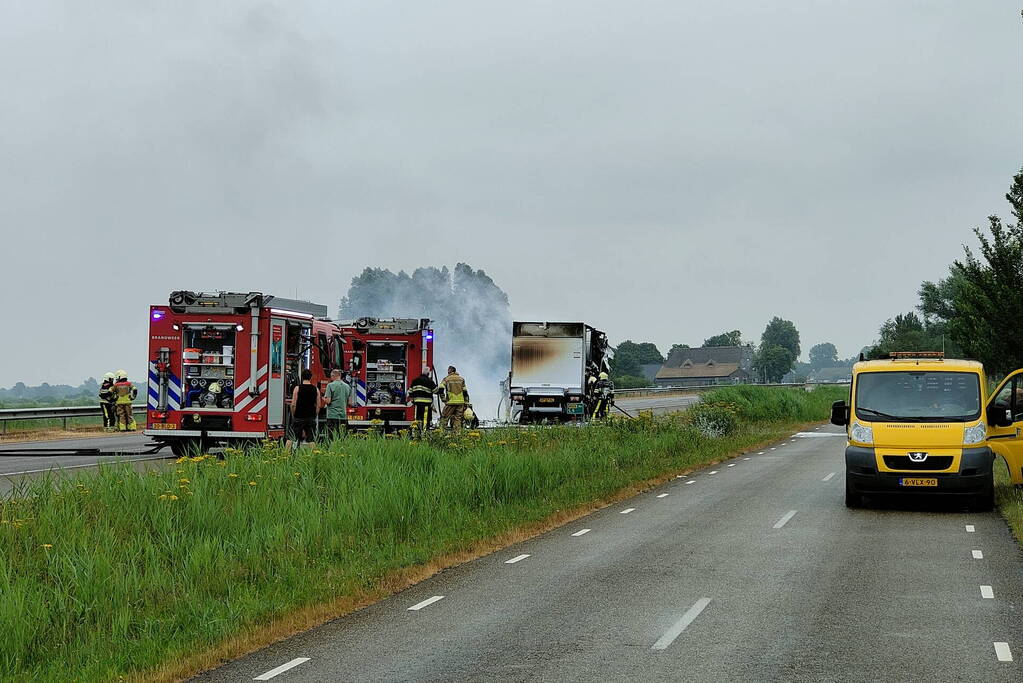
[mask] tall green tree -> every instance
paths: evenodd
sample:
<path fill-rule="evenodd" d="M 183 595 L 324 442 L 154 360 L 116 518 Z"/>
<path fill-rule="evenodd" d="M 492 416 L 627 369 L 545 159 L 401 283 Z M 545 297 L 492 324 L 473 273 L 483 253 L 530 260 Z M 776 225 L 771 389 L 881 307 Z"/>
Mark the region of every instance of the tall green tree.
<path fill-rule="evenodd" d="M 734 330 L 721 333 L 704 340 L 702 347 L 715 347 L 738 346 L 742 346 L 741 333 L 739 330 Z"/>
<path fill-rule="evenodd" d="M 648 342 L 636 343 L 630 340 L 625 340 L 616 347 L 614 356 L 611 362 L 612 373 L 617 379 L 628 376 L 637 377 L 643 377 L 642 365 L 647 364 L 664 363 L 664 358 L 654 343 Z"/>
<path fill-rule="evenodd" d="M 923 282 L 920 291 L 920 309 L 931 332 L 944 334 L 955 352 L 981 360 L 990 372 L 1002 374 L 1023 366 L 1023 345 L 1019 341 L 1023 332 L 1023 169 L 1015 176 L 1005 197 L 1009 204 L 1016 223 L 1005 223 L 996 215 L 989 216 L 987 232 L 975 227 L 974 232 L 980 244 L 979 254 L 966 246 L 964 258 L 953 263 L 948 277 L 937 282 Z"/>
<path fill-rule="evenodd" d="M 757 380 L 763 379 L 768 382 L 777 383 L 792 369 L 795 362 L 795 358 L 789 349 L 775 344 L 767 346 L 762 345 L 754 357 L 753 367 Z"/>
<path fill-rule="evenodd" d="M 828 341 L 812 346 L 808 353 L 809 359 L 809 365 L 814 369 L 822 369 L 836 366 L 838 363 L 838 354 L 836 346 Z"/>
<path fill-rule="evenodd" d="M 866 353 L 869 359 L 887 358 L 891 352 L 900 351 L 942 351 L 944 341 L 941 334 L 929 328 L 926 322 L 914 312 L 910 311 L 887 320 L 880 326 L 878 342 Z"/>
<path fill-rule="evenodd" d="M 775 346 L 779 346 L 786 349 L 790 352 L 793 362 L 800 356 L 800 335 L 794 324 L 790 321 L 776 316 L 767 324 L 761 338 L 761 348 L 769 348 Z"/>

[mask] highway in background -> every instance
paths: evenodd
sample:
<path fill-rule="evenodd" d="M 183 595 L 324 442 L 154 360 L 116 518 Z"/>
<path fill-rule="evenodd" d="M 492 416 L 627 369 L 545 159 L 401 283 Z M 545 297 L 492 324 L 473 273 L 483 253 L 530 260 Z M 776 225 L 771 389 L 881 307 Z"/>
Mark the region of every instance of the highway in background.
<path fill-rule="evenodd" d="M 170 449 L 166 448 L 156 454 L 140 455 L 149 439 L 139 434 L 127 435 L 93 436 L 48 441 L 0 443 L 0 494 L 10 490 L 18 478 L 25 476 L 36 476 L 51 470 L 75 471 L 83 468 L 94 467 L 100 462 L 161 460 L 171 457 Z M 699 399 L 694 396 L 656 396 L 658 397 L 621 399 L 617 402 L 623 409 L 633 415 L 642 410 L 651 410 L 657 414 L 680 410 Z M 97 449 L 101 454 L 78 455 L 41 453 L 35 456 L 32 452 L 53 449 Z"/>
<path fill-rule="evenodd" d="M 654 681 L 1022 681 L 1023 625 L 1017 615 L 1023 600 L 1023 574 L 1018 547 L 998 513 L 968 513 L 954 507 L 913 504 L 892 508 L 849 510 L 843 505 L 845 435 L 830 425 L 672 481 L 538 537 L 449 570 L 378 603 L 198 676 L 199 681 L 441 681 L 464 680 L 555 681 L 633 680 Z"/>

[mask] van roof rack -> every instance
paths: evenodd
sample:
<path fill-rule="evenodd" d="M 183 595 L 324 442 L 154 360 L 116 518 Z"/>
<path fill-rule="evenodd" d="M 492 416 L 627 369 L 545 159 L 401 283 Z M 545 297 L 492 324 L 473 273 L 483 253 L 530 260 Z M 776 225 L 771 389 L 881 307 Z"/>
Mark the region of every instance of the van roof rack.
<path fill-rule="evenodd" d="M 894 360 L 905 359 L 927 359 L 944 360 L 945 356 L 944 351 L 897 351 L 889 353 L 889 357 Z"/>

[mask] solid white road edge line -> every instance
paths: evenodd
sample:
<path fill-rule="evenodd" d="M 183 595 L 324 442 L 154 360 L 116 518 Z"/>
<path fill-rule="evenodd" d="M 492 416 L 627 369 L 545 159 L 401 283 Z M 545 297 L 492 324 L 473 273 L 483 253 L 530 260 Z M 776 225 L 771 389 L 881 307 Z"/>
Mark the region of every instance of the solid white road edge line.
<path fill-rule="evenodd" d="M 704 597 L 699 600 L 673 625 L 655 643 L 652 647 L 653 650 L 664 650 L 695 620 L 711 601 L 711 599 Z"/>
<path fill-rule="evenodd" d="M 570 536 L 577 537 L 581 536 L 591 531 L 591 529 L 587 528 L 585 528 L 572 534 Z"/>
<path fill-rule="evenodd" d="M 969 525 L 965 525 L 966 532 L 969 533 L 974 533 L 975 531 L 975 525 L 971 525 L 967 524 Z"/>
<path fill-rule="evenodd" d="M 56 464 L 49 468 L 11 472 L 2 472 L 0 475 L 4 477 L 53 471 L 57 471 L 65 469 L 75 469 L 89 467 L 96 467 L 102 464 L 130 463 L 154 460 L 169 460 L 172 458 L 166 454 L 162 456 L 157 456 L 129 459 L 122 459 L 112 456 L 116 459 L 99 461 L 91 463 L 70 465 L 62 465 Z"/>
<path fill-rule="evenodd" d="M 983 559 L 983 552 L 980 550 L 975 549 L 971 551 L 973 559 Z"/>
<path fill-rule="evenodd" d="M 269 680 L 278 675 L 310 660 L 310 657 L 299 657 L 266 672 L 254 678 L 253 680 L 262 681 Z"/>
<path fill-rule="evenodd" d="M 833 472 L 825 476 L 822 480 L 822 482 L 827 482 L 831 480 L 835 475 L 837 473 Z"/>
<path fill-rule="evenodd" d="M 663 498 L 668 496 L 670 494 L 666 493 L 662 493 L 657 496 L 657 498 Z"/>
<path fill-rule="evenodd" d="M 531 556 L 528 554 L 522 554 L 510 559 L 505 562 L 507 564 L 514 564 Z"/>
<path fill-rule="evenodd" d="M 446 597 L 438 595 L 427 599 L 408 608 L 408 611 L 418 611 Z"/>
<path fill-rule="evenodd" d="M 1010 648 L 1007 642 L 993 642 L 994 647 L 998 661 L 1003 662 L 1012 662 L 1013 660 Z"/>
<path fill-rule="evenodd" d="M 981 585 L 980 588 L 982 598 L 989 599 L 993 599 L 994 597 L 993 590 L 992 586 L 988 585 Z"/>
<path fill-rule="evenodd" d="M 622 514 L 628 514 L 635 510 L 637 508 L 626 508 L 619 513 Z"/>
<path fill-rule="evenodd" d="M 797 512 L 796 510 L 792 510 L 787 513 L 777 522 L 773 526 L 774 529 L 779 529 L 783 527 L 788 521 L 792 519 Z"/>

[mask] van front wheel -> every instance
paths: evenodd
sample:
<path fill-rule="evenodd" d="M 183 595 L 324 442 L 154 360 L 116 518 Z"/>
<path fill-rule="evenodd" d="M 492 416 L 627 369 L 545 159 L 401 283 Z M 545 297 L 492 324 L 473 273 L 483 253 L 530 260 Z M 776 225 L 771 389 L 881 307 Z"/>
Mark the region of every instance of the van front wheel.
<path fill-rule="evenodd" d="M 994 507 L 994 495 L 993 476 L 988 478 L 981 492 L 976 495 L 972 507 L 975 512 L 990 512 Z"/>
<path fill-rule="evenodd" d="M 859 508 L 863 506 L 863 496 L 855 491 L 852 486 L 847 474 L 845 492 L 845 505 L 849 508 Z"/>

